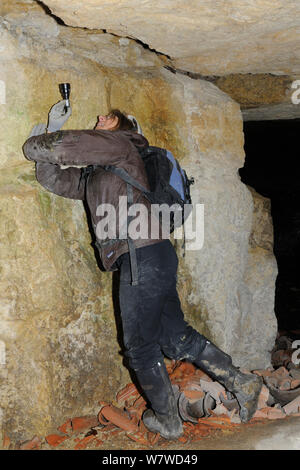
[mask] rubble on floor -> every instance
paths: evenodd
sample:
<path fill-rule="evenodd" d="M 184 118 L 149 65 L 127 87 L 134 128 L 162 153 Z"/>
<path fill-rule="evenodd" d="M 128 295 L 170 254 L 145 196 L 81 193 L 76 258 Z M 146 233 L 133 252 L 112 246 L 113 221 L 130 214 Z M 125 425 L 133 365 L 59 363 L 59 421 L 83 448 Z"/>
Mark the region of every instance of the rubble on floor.
<path fill-rule="evenodd" d="M 299 368 L 295 367 L 289 370 L 283 366 L 276 369 L 272 367 L 265 370 L 257 370 L 252 372 L 263 377 L 264 383 L 259 399 L 258 408 L 253 418 L 246 424 L 242 424 L 239 417 L 239 406 L 234 396 L 219 383 L 214 381 L 202 371 L 187 362 L 174 361 L 167 367 L 174 391 L 178 398 L 179 408 L 181 416 L 184 420 L 184 434 L 177 440 L 182 444 L 189 443 L 209 436 L 217 431 L 228 431 L 236 429 L 242 426 L 252 426 L 265 420 L 282 419 L 291 414 L 300 416 L 300 387 Z M 134 384 L 130 383 L 117 393 L 114 403 L 100 402 L 98 416 L 85 416 L 71 418 L 57 428 L 57 432 L 44 437 L 35 436 L 29 441 L 13 444 L 7 435 L 4 436 L 3 448 L 16 450 L 71 449 L 77 450 L 90 449 L 97 449 L 120 435 L 137 443 L 141 449 L 167 446 L 168 442 L 159 435 L 148 432 L 143 423 L 141 417 L 147 406 L 146 402 Z"/>

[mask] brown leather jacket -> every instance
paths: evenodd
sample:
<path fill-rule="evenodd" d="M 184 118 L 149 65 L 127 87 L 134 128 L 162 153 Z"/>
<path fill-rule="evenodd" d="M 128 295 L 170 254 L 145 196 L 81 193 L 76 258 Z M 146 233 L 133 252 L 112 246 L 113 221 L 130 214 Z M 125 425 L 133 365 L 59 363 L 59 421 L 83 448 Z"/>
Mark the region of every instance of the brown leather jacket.
<path fill-rule="evenodd" d="M 115 262 L 121 254 L 128 252 L 128 243 L 124 236 L 119 237 L 124 230 L 124 208 L 123 204 L 126 199 L 120 204 L 120 196 L 128 197 L 126 183 L 119 177 L 101 168 L 97 168 L 85 178 L 82 174 L 83 170 L 75 166 L 103 165 L 112 165 L 124 169 L 135 179 L 145 187 L 149 187 L 143 162 L 137 148 L 143 148 L 149 145 L 147 140 L 141 135 L 131 131 L 81 130 L 68 130 L 31 137 L 24 143 L 23 150 L 26 158 L 36 162 L 36 172 L 37 180 L 48 190 L 58 195 L 73 199 L 86 200 L 89 208 L 99 251 L 104 270 L 110 271 L 116 269 Z M 142 204 L 147 208 L 147 212 L 141 211 L 137 216 L 140 225 L 141 237 L 135 240 L 134 244 L 136 248 L 156 243 L 162 240 L 160 235 L 151 240 L 151 223 L 150 204 L 140 191 L 133 188 L 133 202 Z M 104 204 L 111 204 L 115 210 L 114 214 L 110 211 L 106 212 L 99 210 L 99 206 Z M 105 230 L 112 229 L 113 233 L 105 240 Z M 69 166 L 63 170 L 61 166 Z"/>

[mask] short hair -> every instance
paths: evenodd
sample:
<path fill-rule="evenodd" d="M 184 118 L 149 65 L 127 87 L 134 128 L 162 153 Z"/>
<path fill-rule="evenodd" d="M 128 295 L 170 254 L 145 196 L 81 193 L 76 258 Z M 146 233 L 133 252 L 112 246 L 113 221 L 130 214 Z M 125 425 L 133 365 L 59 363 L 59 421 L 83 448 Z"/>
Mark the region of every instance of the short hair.
<path fill-rule="evenodd" d="M 112 130 L 129 130 L 138 131 L 137 127 L 133 122 L 133 121 L 128 118 L 126 114 L 122 112 L 118 109 L 112 109 L 109 114 L 113 116 L 118 118 L 118 123 L 116 127 Z"/>

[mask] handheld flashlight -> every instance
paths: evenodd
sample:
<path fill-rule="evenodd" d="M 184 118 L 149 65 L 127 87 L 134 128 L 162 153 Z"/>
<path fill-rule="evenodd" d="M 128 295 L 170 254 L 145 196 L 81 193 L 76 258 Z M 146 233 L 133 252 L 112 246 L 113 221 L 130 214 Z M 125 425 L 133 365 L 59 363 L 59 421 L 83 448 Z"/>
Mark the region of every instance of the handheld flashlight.
<path fill-rule="evenodd" d="M 69 99 L 71 86 L 70 87 L 70 83 L 63 83 L 59 84 L 59 89 L 62 96 L 66 101 L 66 108 L 70 107 L 70 103 Z"/>

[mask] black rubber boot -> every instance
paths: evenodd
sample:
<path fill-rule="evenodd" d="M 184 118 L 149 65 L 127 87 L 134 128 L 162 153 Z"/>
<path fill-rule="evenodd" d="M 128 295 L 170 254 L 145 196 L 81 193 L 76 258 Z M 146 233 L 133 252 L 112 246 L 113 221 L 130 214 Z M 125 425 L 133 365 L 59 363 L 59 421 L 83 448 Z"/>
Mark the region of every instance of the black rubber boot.
<path fill-rule="evenodd" d="M 135 371 L 139 382 L 146 396 L 150 402 L 152 408 L 145 411 L 142 418 L 144 424 L 148 430 L 154 433 L 158 433 L 166 439 L 175 439 L 181 436 L 183 432 L 182 422 L 179 416 L 177 400 L 174 393 L 165 364 L 159 362 L 151 369 Z"/>
<path fill-rule="evenodd" d="M 247 374 L 243 373 L 237 368 L 233 366 L 231 357 L 222 351 L 213 344 L 207 341 L 206 346 L 195 362 L 195 364 L 209 375 L 215 380 L 221 383 L 226 389 L 234 394 L 240 406 L 240 420 L 245 423 L 249 421 L 256 412 L 259 395 L 263 384 L 261 378 L 253 374 Z"/>

